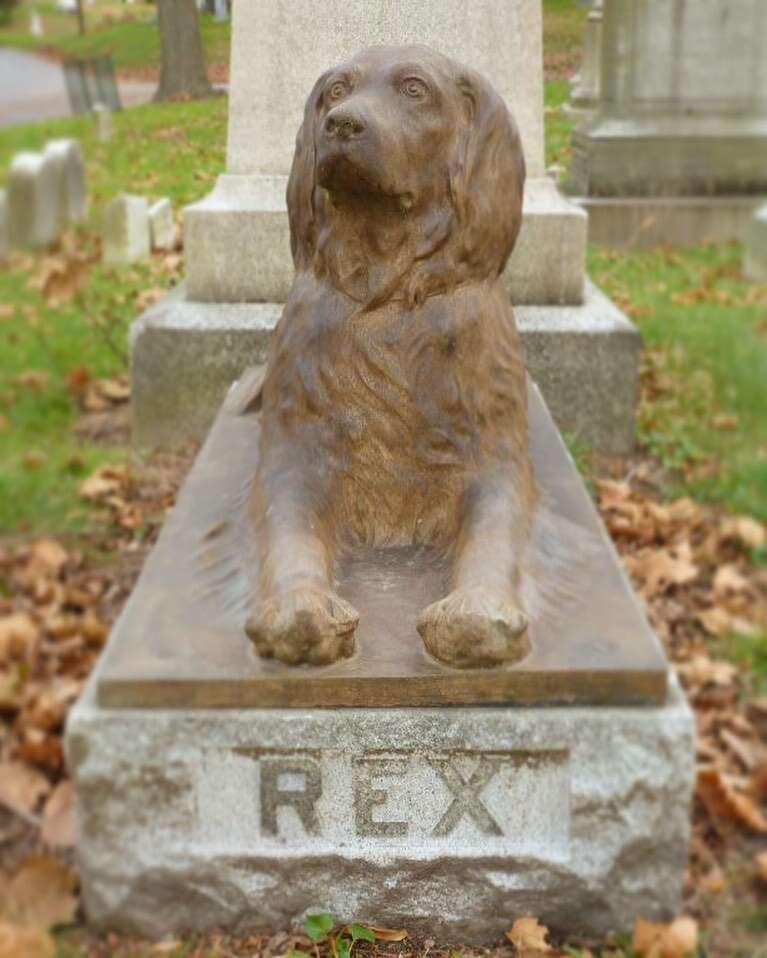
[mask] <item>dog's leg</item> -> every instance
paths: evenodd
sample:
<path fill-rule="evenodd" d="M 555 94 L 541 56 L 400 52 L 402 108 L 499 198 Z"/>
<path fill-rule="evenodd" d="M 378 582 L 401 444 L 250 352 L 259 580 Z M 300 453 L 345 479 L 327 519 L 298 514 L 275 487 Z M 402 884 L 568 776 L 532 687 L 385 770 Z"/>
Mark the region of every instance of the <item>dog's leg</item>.
<path fill-rule="evenodd" d="M 519 660 L 529 652 L 528 621 L 517 597 L 520 568 L 527 546 L 533 506 L 524 490 L 528 483 L 504 479 L 487 479 L 478 482 L 467 494 L 453 559 L 453 591 L 444 598 L 427 607 L 419 616 L 418 629 L 429 652 L 443 662 L 458 667 L 486 667 Z"/>
<path fill-rule="evenodd" d="M 331 536 L 312 504 L 316 499 L 312 489 L 293 472 L 287 471 L 274 482 L 259 483 L 254 502 L 260 549 L 260 596 L 246 624 L 246 630 L 263 658 L 275 658 L 290 664 L 308 663 L 316 665 L 328 664 L 352 654 L 354 647 L 354 631 L 360 618 L 355 609 L 335 593 L 331 586 L 334 550 Z"/>

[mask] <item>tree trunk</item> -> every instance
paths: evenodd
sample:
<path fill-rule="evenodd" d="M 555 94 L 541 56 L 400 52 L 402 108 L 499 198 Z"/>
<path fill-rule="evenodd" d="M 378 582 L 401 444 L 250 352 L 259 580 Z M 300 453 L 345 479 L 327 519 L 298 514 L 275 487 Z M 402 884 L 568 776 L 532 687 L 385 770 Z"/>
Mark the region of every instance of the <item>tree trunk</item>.
<path fill-rule="evenodd" d="M 77 0 L 77 9 L 76 9 L 78 25 L 78 31 L 80 35 L 84 35 L 86 31 L 83 4 L 84 0 Z"/>
<path fill-rule="evenodd" d="M 157 7 L 161 46 L 161 60 L 160 83 L 154 100 L 197 98 L 210 96 L 213 92 L 205 70 L 198 12 L 195 0 L 158 0 Z"/>

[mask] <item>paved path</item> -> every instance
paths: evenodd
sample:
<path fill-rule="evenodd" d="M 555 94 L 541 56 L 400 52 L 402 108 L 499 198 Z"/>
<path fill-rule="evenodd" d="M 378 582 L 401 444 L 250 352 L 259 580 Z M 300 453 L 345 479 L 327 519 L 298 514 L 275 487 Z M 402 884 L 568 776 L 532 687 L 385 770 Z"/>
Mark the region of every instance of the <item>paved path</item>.
<path fill-rule="evenodd" d="M 0 127 L 62 117 L 71 115 L 62 68 L 59 64 L 30 53 L 0 47 Z M 154 83 L 129 82 L 119 84 L 123 106 L 133 106 L 150 100 L 156 88 Z"/>

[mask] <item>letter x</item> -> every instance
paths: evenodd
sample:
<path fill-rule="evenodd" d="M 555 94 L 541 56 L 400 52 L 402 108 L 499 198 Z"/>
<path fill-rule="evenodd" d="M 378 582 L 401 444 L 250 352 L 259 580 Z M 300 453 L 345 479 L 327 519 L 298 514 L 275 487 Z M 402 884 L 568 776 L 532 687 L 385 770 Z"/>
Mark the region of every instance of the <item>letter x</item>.
<path fill-rule="evenodd" d="M 428 759 L 430 765 L 439 775 L 452 794 L 454 800 L 431 833 L 435 836 L 445 836 L 451 833 L 464 815 L 469 816 L 484 834 L 493 835 L 503 835 L 502 830 L 479 798 L 479 794 L 494 776 L 497 770 L 496 763 L 483 755 L 467 783 L 453 765 L 451 759 Z"/>

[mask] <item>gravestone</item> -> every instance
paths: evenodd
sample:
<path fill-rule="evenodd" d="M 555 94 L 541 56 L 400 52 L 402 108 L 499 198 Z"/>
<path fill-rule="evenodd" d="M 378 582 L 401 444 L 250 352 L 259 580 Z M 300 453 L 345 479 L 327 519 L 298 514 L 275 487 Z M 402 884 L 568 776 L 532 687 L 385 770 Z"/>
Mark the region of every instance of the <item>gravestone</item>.
<path fill-rule="evenodd" d="M 32 152 L 22 152 L 15 155 L 9 168 L 7 182 L 8 226 L 11 245 L 15 247 L 44 247 L 55 241 L 59 230 L 59 184 L 56 161 L 48 155 Z"/>
<path fill-rule="evenodd" d="M 744 254 L 744 272 L 747 278 L 760 282 L 767 283 L 767 204 L 762 204 L 754 213 L 751 219 L 746 236 Z"/>
<path fill-rule="evenodd" d="M 96 125 L 98 139 L 103 142 L 111 140 L 113 133 L 113 121 L 111 111 L 104 103 L 98 102 L 93 107 L 93 113 Z"/>
<path fill-rule="evenodd" d="M 80 144 L 75 139 L 60 139 L 47 142 L 44 155 L 51 158 L 55 165 L 58 184 L 58 217 L 59 231 L 63 231 L 71 225 L 84 222 L 87 208 L 87 196 L 85 178 L 85 169 Z"/>
<path fill-rule="evenodd" d="M 570 191 L 589 212 L 590 239 L 616 247 L 742 239 L 753 210 L 767 190 L 767 71 L 764 67 L 767 44 L 767 6 L 760 0 L 737 0 L 724 4 L 714 0 L 674 0 L 661 4 L 646 0 L 614 0 L 604 8 L 601 87 L 597 113 L 573 133 Z"/>
<path fill-rule="evenodd" d="M 322 70 L 370 44 L 421 42 L 467 62 L 488 77 L 510 104 L 520 125 L 528 169 L 522 231 L 505 277 L 525 343 L 534 341 L 527 360 L 560 427 L 605 452 L 624 453 L 633 448 L 640 340 L 634 326 L 585 279 L 587 219 L 582 212 L 560 195 L 544 168 L 541 0 L 489 0 L 480 10 L 459 0 L 403 7 L 402 3 L 382 4 L 364 0 L 351 4 L 333 2 L 320 19 L 312 2 L 280 0 L 270 5 L 240 4 L 233 9 L 227 167 L 210 195 L 183 211 L 186 285 L 135 322 L 131 334 L 134 438 L 139 446 L 154 446 L 203 436 L 229 383 L 242 371 L 243 363 L 260 361 L 293 276 L 285 198 L 288 169 L 307 88 Z M 618 364 L 608 367 L 602 360 L 609 354 Z M 584 372 L 591 387 L 583 391 Z"/>
<path fill-rule="evenodd" d="M 153 249 L 164 250 L 171 250 L 175 247 L 176 237 L 176 226 L 172 208 L 169 199 L 161 198 L 149 208 L 149 217 L 151 244 Z"/>
<path fill-rule="evenodd" d="M 119 266 L 147 260 L 150 255 L 150 232 L 147 200 L 143 197 L 121 194 L 113 199 L 104 209 L 102 216 L 102 256 L 105 264 Z"/>

